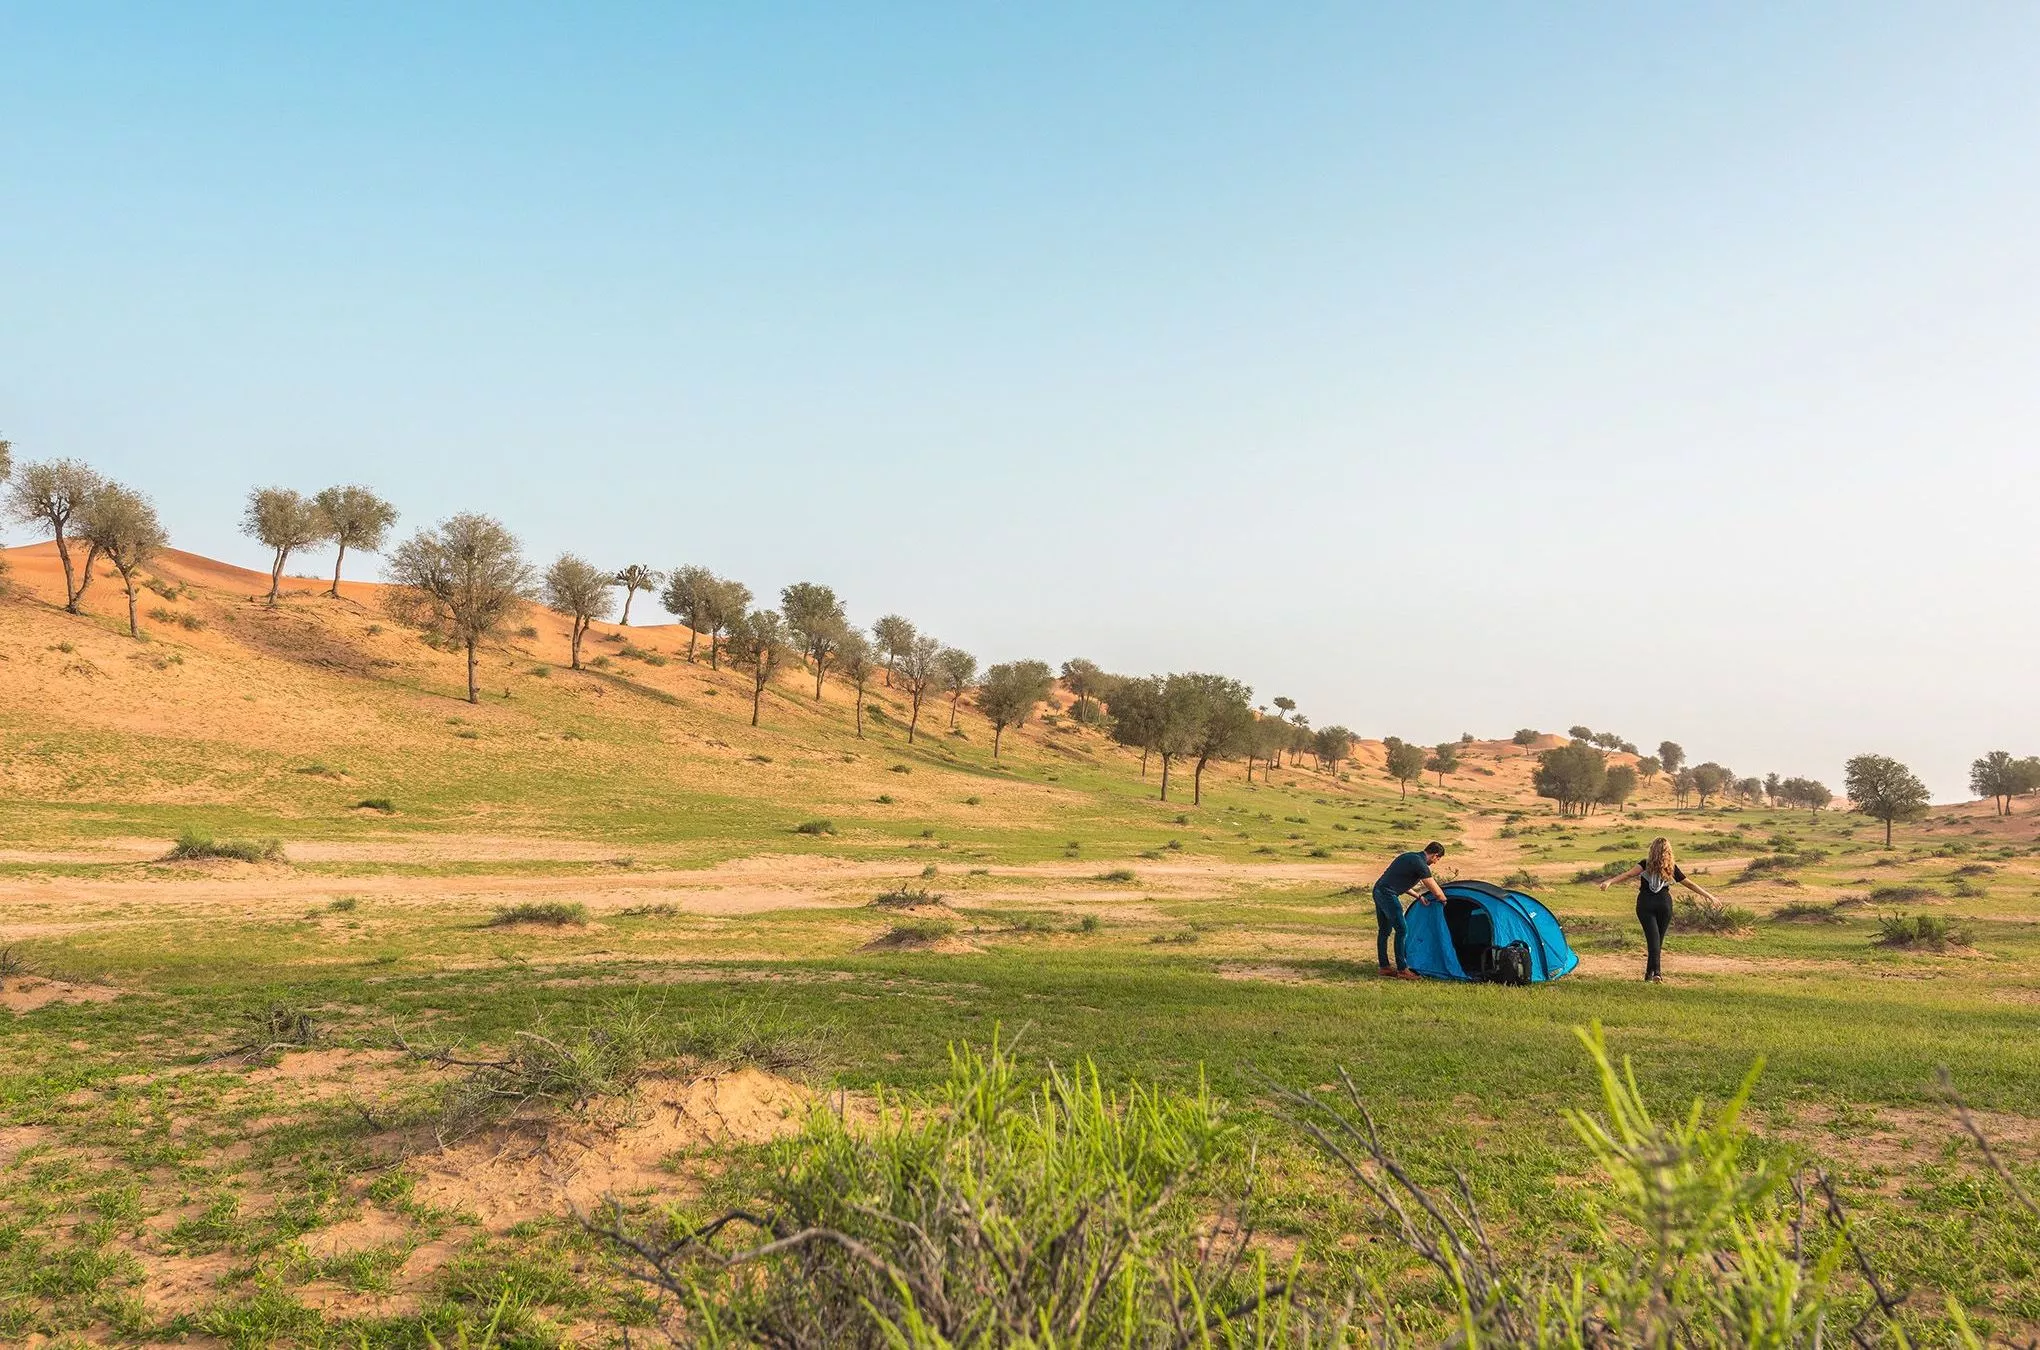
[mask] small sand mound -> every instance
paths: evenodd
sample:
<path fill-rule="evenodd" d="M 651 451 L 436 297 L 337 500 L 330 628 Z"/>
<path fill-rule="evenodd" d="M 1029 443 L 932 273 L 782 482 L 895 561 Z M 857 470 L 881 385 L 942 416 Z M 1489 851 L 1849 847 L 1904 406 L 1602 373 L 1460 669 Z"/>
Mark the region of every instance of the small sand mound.
<path fill-rule="evenodd" d="M 245 1078 L 251 1084 L 273 1087 L 291 1096 L 317 1101 L 367 1092 L 378 1092 L 404 1083 L 409 1078 L 402 1066 L 406 1057 L 394 1050 L 326 1049 L 287 1053 L 274 1065 L 249 1070 Z"/>
<path fill-rule="evenodd" d="M 0 1127 L 0 1172 L 4 1172 L 20 1154 L 30 1149 L 56 1142 L 54 1133 L 45 1128 L 36 1126 Z"/>
<path fill-rule="evenodd" d="M 308 1255 L 321 1259 L 340 1257 L 367 1250 L 399 1244 L 408 1236 L 409 1226 L 399 1217 L 371 1208 L 352 1218 L 308 1233 L 301 1240 Z"/>
<path fill-rule="evenodd" d="M 798 1084 L 760 1070 L 749 1068 L 684 1082 L 656 1081 L 647 1085 L 630 1118 L 620 1125 L 603 1124 L 599 1109 L 579 1118 L 513 1122 L 422 1157 L 417 1195 L 429 1203 L 477 1216 L 485 1227 L 498 1230 L 529 1219 L 592 1208 L 604 1197 L 685 1190 L 685 1183 L 663 1165 L 677 1155 L 717 1144 L 765 1142 L 795 1133 L 816 1104 L 815 1094 Z"/>
<path fill-rule="evenodd" d="M 0 1006 L 18 1016 L 52 1004 L 61 1003 L 77 1004 L 110 1002 L 125 992 L 110 986 L 75 984 L 59 980 L 48 980 L 35 977 L 17 977 L 6 980 L 0 987 Z"/>
<path fill-rule="evenodd" d="M 1293 966 L 1270 963 L 1223 963 L 1216 970 L 1221 979 L 1240 981 L 1262 981 L 1291 984 L 1326 983 L 1322 979 Z"/>

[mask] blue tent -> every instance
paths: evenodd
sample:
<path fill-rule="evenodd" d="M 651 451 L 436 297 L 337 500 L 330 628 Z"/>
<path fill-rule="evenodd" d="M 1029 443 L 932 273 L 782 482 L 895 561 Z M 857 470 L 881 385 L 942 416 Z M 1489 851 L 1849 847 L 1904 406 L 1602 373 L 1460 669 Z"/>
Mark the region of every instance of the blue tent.
<path fill-rule="evenodd" d="M 1406 910 L 1408 959 L 1412 970 L 1425 977 L 1466 981 L 1475 980 L 1481 968 L 1480 957 L 1487 949 L 1522 942 L 1529 949 L 1531 982 L 1555 981 L 1579 965 L 1557 920 L 1543 904 L 1526 894 L 1475 881 L 1455 881 L 1442 885 L 1447 898 L 1445 905 L 1410 902 Z"/>

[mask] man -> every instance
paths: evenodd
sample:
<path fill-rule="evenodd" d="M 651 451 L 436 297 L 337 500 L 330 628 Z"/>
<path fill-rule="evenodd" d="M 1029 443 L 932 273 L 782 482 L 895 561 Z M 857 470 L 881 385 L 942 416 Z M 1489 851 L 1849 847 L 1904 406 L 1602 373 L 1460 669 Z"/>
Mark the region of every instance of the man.
<path fill-rule="evenodd" d="M 1384 977 L 1412 980 L 1420 978 L 1408 969 L 1406 953 L 1406 926 L 1402 904 L 1402 894 L 1421 884 L 1429 894 L 1418 894 L 1419 904 L 1444 903 L 1446 898 L 1433 876 L 1433 866 L 1445 853 L 1444 845 L 1434 840 L 1421 852 L 1405 852 L 1395 858 L 1374 885 L 1373 894 L 1378 923 L 1377 951 L 1380 974 Z M 1390 966 L 1389 941 L 1392 932 L 1394 940 L 1394 967 Z"/>

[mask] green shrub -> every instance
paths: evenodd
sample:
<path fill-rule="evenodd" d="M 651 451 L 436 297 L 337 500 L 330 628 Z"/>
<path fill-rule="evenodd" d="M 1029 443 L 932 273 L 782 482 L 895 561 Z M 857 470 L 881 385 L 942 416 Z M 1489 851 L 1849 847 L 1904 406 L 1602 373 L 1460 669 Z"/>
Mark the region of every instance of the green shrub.
<path fill-rule="evenodd" d="M 1878 904 L 1900 904 L 1924 902 L 1942 898 L 1940 892 L 1930 887 L 1908 884 L 1877 887 L 1870 892 L 1870 902 Z"/>
<path fill-rule="evenodd" d="M 479 732 L 470 728 L 457 729 L 454 734 L 457 738 L 469 740 L 479 740 L 480 736 Z"/>
<path fill-rule="evenodd" d="M 1596 884 L 1603 880 L 1617 876 L 1635 866 L 1634 861 L 1617 859 L 1609 861 L 1592 868 L 1580 869 L 1572 878 L 1572 884 Z"/>
<path fill-rule="evenodd" d="M 989 1054 L 953 1049 L 949 1080 L 923 1108 L 884 1111 L 876 1128 L 850 1127 L 836 1113 L 816 1112 L 800 1135 L 779 1145 L 756 1183 L 763 1192 L 709 1224 L 632 1230 L 615 1213 L 601 1229 L 623 1261 L 716 1329 L 719 1343 L 866 1348 L 885 1346 L 1270 1346 L 1288 1344 L 1285 1294 L 1245 1243 L 1210 1243 L 1206 1210 L 1193 1201 L 1244 1153 L 1239 1134 L 1208 1094 L 1139 1087 L 1108 1091 L 1094 1066 L 1051 1070 L 1037 1088 L 995 1044 Z M 732 1266 L 730 1253 L 754 1253 Z"/>
<path fill-rule="evenodd" d="M 794 833 L 813 836 L 832 835 L 837 833 L 836 827 L 830 819 L 812 819 L 803 822 L 794 827 Z"/>
<path fill-rule="evenodd" d="M 350 896 L 336 898 L 328 903 L 327 907 L 329 911 L 346 913 L 355 911 L 358 907 L 359 901 L 358 897 Z"/>
<path fill-rule="evenodd" d="M 1098 875 L 1095 879 L 1102 882 L 1123 883 L 1128 883 L 1136 881 L 1136 875 L 1131 869 L 1112 869 Z"/>
<path fill-rule="evenodd" d="M 355 809 L 363 809 L 376 811 L 385 814 L 395 814 L 397 810 L 391 798 L 384 797 L 374 797 L 360 800 L 355 805 Z"/>
<path fill-rule="evenodd" d="M 519 924 L 533 924 L 558 927 L 586 925 L 590 919 L 585 905 L 579 902 L 541 901 L 498 907 L 487 926 L 505 926 Z"/>
<path fill-rule="evenodd" d="M 1755 857 L 1745 867 L 1737 880 L 1743 882 L 1758 880 L 1765 876 L 1819 863 L 1827 858 L 1826 851 L 1816 848 L 1793 852 L 1783 852 Z"/>
<path fill-rule="evenodd" d="M 944 894 L 932 892 L 924 888 L 910 888 L 903 885 L 881 893 L 869 903 L 869 907 L 902 909 L 941 904 L 945 899 Z"/>
<path fill-rule="evenodd" d="M 964 798 L 964 804 L 970 806 L 977 806 L 982 804 L 982 797 L 975 795 Z"/>
<path fill-rule="evenodd" d="M 1189 928 L 1168 933 L 1157 934 L 1150 937 L 1149 942 L 1153 945 L 1191 945 L 1201 941 L 1201 933 L 1193 928 Z"/>
<path fill-rule="evenodd" d="M 1967 925 L 1952 919 L 1931 915 L 1898 914 L 1881 916 L 1872 942 L 1882 946 L 1942 950 L 1952 946 L 1968 946 L 1972 940 L 1972 932 Z"/>
<path fill-rule="evenodd" d="M 1079 930 L 1085 932 L 1097 932 L 1102 926 L 1102 920 L 1096 914 L 1085 914 L 1077 925 Z"/>
<path fill-rule="evenodd" d="M 186 829 L 166 856 L 167 860 L 224 859 L 253 863 L 286 861 L 281 842 L 275 839 L 259 840 L 231 839 L 219 840 L 199 831 Z"/>
<path fill-rule="evenodd" d="M 889 771 L 898 774 L 910 774 L 913 772 L 912 767 L 903 763 L 891 765 Z"/>
<path fill-rule="evenodd" d="M 1503 888 L 1526 892 L 1534 891 L 1539 884 L 1538 879 L 1526 869 L 1519 869 L 1503 878 Z"/>

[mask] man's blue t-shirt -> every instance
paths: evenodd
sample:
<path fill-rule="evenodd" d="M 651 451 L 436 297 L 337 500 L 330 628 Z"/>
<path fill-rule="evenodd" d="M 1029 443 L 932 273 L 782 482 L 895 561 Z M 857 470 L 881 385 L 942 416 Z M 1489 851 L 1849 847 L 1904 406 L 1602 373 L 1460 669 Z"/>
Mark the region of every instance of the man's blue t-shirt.
<path fill-rule="evenodd" d="M 1418 851 L 1401 853 L 1394 859 L 1375 884 L 1375 889 L 1397 895 L 1404 893 L 1423 879 L 1432 877 L 1433 873 L 1425 853 Z"/>

